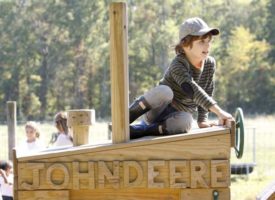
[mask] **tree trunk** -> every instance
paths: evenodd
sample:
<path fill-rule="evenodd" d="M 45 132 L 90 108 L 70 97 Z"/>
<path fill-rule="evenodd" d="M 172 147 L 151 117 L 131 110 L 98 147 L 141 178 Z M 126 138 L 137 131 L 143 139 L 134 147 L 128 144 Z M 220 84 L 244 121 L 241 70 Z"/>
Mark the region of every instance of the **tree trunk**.
<path fill-rule="evenodd" d="M 39 99 L 41 103 L 40 110 L 40 120 L 44 120 L 46 115 L 47 105 L 47 96 L 49 80 L 48 73 L 48 66 L 47 57 L 47 53 L 46 53 L 42 55 L 44 56 L 43 57 L 42 64 L 40 70 L 41 83 L 39 93 Z"/>

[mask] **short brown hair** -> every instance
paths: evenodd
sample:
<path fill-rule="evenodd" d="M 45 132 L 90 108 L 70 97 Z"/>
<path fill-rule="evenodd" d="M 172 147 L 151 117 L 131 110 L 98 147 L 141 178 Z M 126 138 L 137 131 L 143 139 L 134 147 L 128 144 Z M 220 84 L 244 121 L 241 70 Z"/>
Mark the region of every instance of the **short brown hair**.
<path fill-rule="evenodd" d="M 197 40 L 204 39 L 208 37 L 212 37 L 212 33 L 210 32 L 206 34 L 201 36 L 196 36 L 188 35 L 185 37 L 175 46 L 175 50 L 176 54 L 183 53 L 184 53 L 183 48 L 184 47 L 188 47 L 188 46 L 192 48 L 193 42 Z"/>

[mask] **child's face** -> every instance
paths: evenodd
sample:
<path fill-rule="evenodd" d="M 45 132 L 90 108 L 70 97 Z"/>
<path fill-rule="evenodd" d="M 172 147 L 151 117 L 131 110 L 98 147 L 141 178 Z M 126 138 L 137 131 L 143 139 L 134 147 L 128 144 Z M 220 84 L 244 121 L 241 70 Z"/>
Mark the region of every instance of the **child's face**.
<path fill-rule="evenodd" d="M 12 175 L 12 168 L 10 166 L 6 171 L 6 175 L 9 176 L 11 173 Z"/>
<path fill-rule="evenodd" d="M 210 37 L 208 37 L 204 39 L 200 38 L 200 39 L 193 41 L 192 47 L 184 47 L 184 50 L 187 55 L 193 59 L 195 59 L 201 61 L 206 59 L 210 52 L 211 45 L 212 41 L 212 37 L 208 36 Z"/>
<path fill-rule="evenodd" d="M 36 133 L 35 129 L 34 129 L 30 127 L 26 127 L 26 132 L 27 140 L 28 142 L 32 142 L 35 141 L 36 137 Z"/>

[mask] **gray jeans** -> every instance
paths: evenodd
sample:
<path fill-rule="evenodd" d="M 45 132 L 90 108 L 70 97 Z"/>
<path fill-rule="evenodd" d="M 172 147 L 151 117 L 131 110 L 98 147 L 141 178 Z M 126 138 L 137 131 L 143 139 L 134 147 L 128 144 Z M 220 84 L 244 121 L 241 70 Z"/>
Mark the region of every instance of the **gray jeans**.
<path fill-rule="evenodd" d="M 166 128 L 169 133 L 172 134 L 176 134 L 185 132 L 189 132 L 192 126 L 193 120 L 192 114 L 187 112 L 179 111 L 176 110 L 171 104 L 173 97 L 173 92 L 169 86 L 164 85 L 160 85 L 145 93 L 144 96 L 145 100 L 147 101 L 152 108 L 152 109 L 145 114 L 144 115 L 144 121 L 146 124 L 150 124 L 154 123 L 163 122 L 166 124 Z"/>

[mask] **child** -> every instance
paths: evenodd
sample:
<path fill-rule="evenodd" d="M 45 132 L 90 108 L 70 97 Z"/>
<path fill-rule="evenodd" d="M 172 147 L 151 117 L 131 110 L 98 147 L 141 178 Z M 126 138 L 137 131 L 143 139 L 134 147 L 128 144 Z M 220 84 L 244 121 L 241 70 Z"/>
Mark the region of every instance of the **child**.
<path fill-rule="evenodd" d="M 65 112 L 60 112 L 56 114 L 55 119 L 55 125 L 58 131 L 57 137 L 55 143 L 54 141 L 54 146 L 72 146 L 73 144 L 73 139 L 69 133 L 69 129 L 67 125 L 67 113 Z"/>
<path fill-rule="evenodd" d="M 45 145 L 39 140 L 40 134 L 37 123 L 33 121 L 28 121 L 25 126 L 25 130 L 27 139 L 20 145 L 17 152 L 20 154 L 22 153 L 23 154 L 31 153 L 37 151 L 43 150 L 45 147 Z"/>
<path fill-rule="evenodd" d="M 0 186 L 2 195 L 2 199 L 5 200 L 13 200 L 13 181 L 12 166 L 12 162 L 10 161 L 0 161 Z"/>
<path fill-rule="evenodd" d="M 148 135 L 162 135 L 175 134 L 189 132 L 192 126 L 193 119 L 192 114 L 197 111 L 198 115 L 197 121 L 199 128 L 204 128 L 214 126 L 208 120 L 208 112 L 210 111 L 214 113 L 218 116 L 220 125 L 224 125 L 226 121 L 232 119 L 231 115 L 220 108 L 217 103 L 212 97 L 214 88 L 214 76 L 216 65 L 215 59 L 209 56 L 212 41 L 212 37 L 219 34 L 219 30 L 215 28 L 211 28 L 201 19 L 197 17 L 188 19 L 180 26 L 179 37 L 179 43 L 175 46 L 176 56 L 166 71 L 158 86 L 149 91 L 135 101 L 130 107 L 130 124 L 140 116 L 144 114 L 144 121 L 140 124 L 130 126 L 130 138 L 133 139 Z"/>

